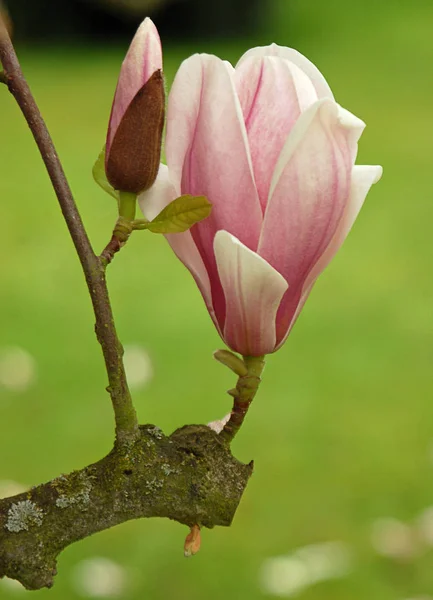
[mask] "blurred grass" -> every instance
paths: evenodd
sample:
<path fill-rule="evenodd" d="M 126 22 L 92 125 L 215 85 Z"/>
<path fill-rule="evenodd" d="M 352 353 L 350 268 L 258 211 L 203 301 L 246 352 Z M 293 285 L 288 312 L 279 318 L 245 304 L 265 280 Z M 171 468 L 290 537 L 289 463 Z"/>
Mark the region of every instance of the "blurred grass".
<path fill-rule="evenodd" d="M 341 11 L 342 4 L 308 4 L 318 10 L 307 11 L 299 1 L 293 4 L 294 20 L 279 12 L 275 22 L 276 42 L 297 46 L 325 72 L 339 102 L 367 122 L 357 162 L 384 165 L 384 179 L 374 188 L 344 248 L 319 281 L 284 349 L 269 358 L 262 389 L 233 448 L 241 460 L 255 459 L 256 469 L 231 530 L 204 531 L 202 551 L 194 560 L 185 561 L 181 553 L 185 527 L 158 520 L 129 523 L 72 546 L 61 556 L 54 590 L 33 593 L 33 597 L 67 600 L 78 597 L 71 586 L 73 567 L 84 558 L 102 554 L 129 568 L 131 587 L 121 598 L 212 600 L 222 597 L 253 600 L 267 597 L 258 586 L 261 561 L 305 544 L 337 539 L 354 546 L 354 569 L 347 578 L 313 586 L 299 596 L 303 600 L 401 600 L 433 591 L 433 557 L 430 553 L 413 563 L 400 565 L 376 556 L 370 544 L 370 527 L 375 518 L 388 516 L 411 521 L 433 501 L 432 463 L 429 454 L 433 440 L 433 359 L 432 198 L 431 165 L 433 145 L 431 7 L 421 1 L 410 6 L 393 2 L 385 12 L 368 3 L 364 12 Z M 110 449 L 113 425 L 101 356 L 92 332 L 92 314 L 81 271 L 36 149 L 14 103 L 4 90 L 0 90 L 2 269 L 0 296 L 0 346 L 22 346 L 35 357 L 39 371 L 36 386 L 20 394 L 0 390 L 0 477 L 33 485 L 97 459 Z M 226 414 L 231 402 L 223 392 L 234 384 L 230 374 L 212 360 L 211 352 L 221 345 L 193 282 L 161 237 L 136 233 L 110 268 L 109 281 L 121 341 L 144 345 L 151 357 L 156 375 L 146 389 L 134 394 L 141 422 L 156 422 L 167 433 L 186 422 L 206 422 Z M 52 133 L 95 247 L 103 248 L 115 219 L 114 203 L 91 182 L 91 167 L 103 143 L 112 95 L 124 49 L 96 52 L 52 48 L 45 51 L 22 50 L 22 65 Z M 167 48 L 166 69 L 169 81 L 181 60 L 192 51 L 210 50 L 234 61 L 255 39 L 228 46 Z M 13 596 L 0 586 L 0 599 Z"/>

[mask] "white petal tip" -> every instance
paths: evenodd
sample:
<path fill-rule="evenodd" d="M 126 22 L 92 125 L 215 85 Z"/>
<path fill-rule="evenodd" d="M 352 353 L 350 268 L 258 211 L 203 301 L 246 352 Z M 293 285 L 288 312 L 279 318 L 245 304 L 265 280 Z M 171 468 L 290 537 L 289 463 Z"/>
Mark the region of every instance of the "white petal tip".
<path fill-rule="evenodd" d="M 372 183 L 374 184 L 378 182 L 382 177 L 383 173 L 383 167 L 379 165 L 375 165 L 374 168 L 376 172 L 375 178 L 374 178 Z"/>
<path fill-rule="evenodd" d="M 362 131 L 366 126 L 365 122 L 351 113 L 351 112 L 337 104 L 338 108 L 338 119 L 339 123 L 343 128 L 352 129 L 357 129 Z"/>
<path fill-rule="evenodd" d="M 153 21 L 148 17 L 146 17 L 142 22 L 138 28 L 139 33 L 144 33 L 146 29 L 147 30 L 152 31 L 158 34 L 157 29 Z"/>
<path fill-rule="evenodd" d="M 233 243 L 233 244 L 242 246 L 241 242 L 234 236 L 227 231 L 225 230 L 218 230 L 215 235 L 214 240 L 214 249 L 217 245 L 220 246 L 225 245 L 229 243 Z"/>

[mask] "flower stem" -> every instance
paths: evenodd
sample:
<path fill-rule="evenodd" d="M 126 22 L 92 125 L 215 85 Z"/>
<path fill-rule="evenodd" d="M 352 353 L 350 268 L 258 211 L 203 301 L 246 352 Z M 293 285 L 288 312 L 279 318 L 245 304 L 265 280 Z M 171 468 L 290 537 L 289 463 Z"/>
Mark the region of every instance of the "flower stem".
<path fill-rule="evenodd" d="M 119 215 L 131 221 L 133 221 L 135 217 L 137 200 L 137 195 L 132 193 L 120 191 L 119 196 L 120 197 L 119 204 Z"/>
<path fill-rule="evenodd" d="M 232 441 L 242 425 L 250 405 L 256 394 L 261 380 L 261 375 L 265 365 L 264 356 L 255 357 L 253 356 L 244 356 L 243 360 L 247 369 L 247 375 L 239 376 L 236 388 L 228 392 L 235 398 L 230 418 L 219 435 L 225 442 L 229 443 Z"/>

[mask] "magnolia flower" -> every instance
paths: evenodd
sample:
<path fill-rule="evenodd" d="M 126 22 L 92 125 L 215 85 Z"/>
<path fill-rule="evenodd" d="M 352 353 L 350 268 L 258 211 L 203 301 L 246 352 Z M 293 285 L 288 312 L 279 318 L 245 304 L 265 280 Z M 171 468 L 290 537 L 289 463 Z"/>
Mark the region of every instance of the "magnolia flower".
<path fill-rule="evenodd" d="M 146 17 L 135 35 L 122 65 L 112 107 L 107 134 L 105 160 L 105 168 L 108 181 L 116 190 L 137 193 L 150 187 L 156 179 L 159 166 L 162 132 L 164 121 L 164 87 L 162 77 L 162 52 L 160 39 L 156 27 L 150 19 Z"/>
<path fill-rule="evenodd" d="M 194 55 L 183 62 L 175 78 L 168 101 L 166 144 L 167 166 L 161 165 L 155 185 L 138 199 L 146 218 L 150 218 L 172 199 L 181 194 L 205 195 L 213 205 L 211 216 L 182 234 L 166 236 L 173 250 L 193 275 L 220 335 L 230 348 L 244 355 L 257 356 L 273 352 L 284 343 L 317 278 L 343 243 L 372 184 L 379 180 L 382 170 L 380 166 L 354 166 L 358 140 L 365 126 L 363 122 L 337 104 L 325 79 L 310 61 L 293 49 L 273 45 L 249 50 L 235 67 L 211 55 Z"/>

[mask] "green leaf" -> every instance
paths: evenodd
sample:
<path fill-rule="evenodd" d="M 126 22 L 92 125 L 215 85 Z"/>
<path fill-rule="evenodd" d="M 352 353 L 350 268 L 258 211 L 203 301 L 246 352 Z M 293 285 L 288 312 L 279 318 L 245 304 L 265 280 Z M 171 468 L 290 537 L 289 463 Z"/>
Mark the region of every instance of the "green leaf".
<path fill-rule="evenodd" d="M 198 196 L 184 195 L 175 199 L 162 210 L 153 220 L 146 224 L 146 228 L 154 233 L 178 233 L 186 231 L 193 225 L 209 216 L 212 206 L 205 196 Z"/>
<path fill-rule="evenodd" d="M 105 191 L 112 196 L 119 202 L 119 192 L 114 189 L 108 181 L 106 176 L 105 169 L 105 146 L 104 146 L 96 161 L 92 170 L 92 172 L 95 182 Z"/>

